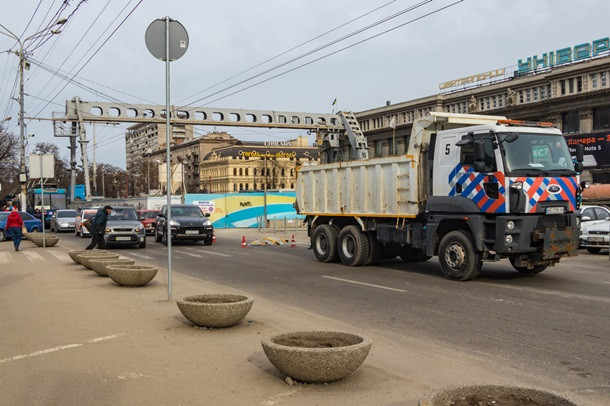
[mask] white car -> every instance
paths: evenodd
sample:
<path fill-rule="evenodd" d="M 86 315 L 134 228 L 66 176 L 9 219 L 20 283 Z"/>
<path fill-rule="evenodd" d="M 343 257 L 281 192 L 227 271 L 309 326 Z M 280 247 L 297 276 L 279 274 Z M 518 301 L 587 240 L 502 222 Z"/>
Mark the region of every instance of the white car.
<path fill-rule="evenodd" d="M 581 215 L 581 222 L 583 228 L 589 223 L 610 218 L 610 210 L 604 206 L 582 205 L 578 211 Z"/>
<path fill-rule="evenodd" d="M 593 221 L 582 225 L 581 228 L 582 233 L 580 237 L 580 245 L 582 248 L 586 248 L 589 253 L 595 254 L 599 253 L 602 249 L 608 249 L 610 246 L 610 216 L 604 220 Z"/>

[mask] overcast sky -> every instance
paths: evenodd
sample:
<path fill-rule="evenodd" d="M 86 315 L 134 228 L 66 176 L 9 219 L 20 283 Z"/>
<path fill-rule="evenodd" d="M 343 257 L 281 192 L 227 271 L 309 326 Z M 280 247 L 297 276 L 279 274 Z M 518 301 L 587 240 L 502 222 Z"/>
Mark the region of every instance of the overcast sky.
<path fill-rule="evenodd" d="M 420 7 L 224 93 L 198 101 L 195 105 L 252 109 L 331 113 L 334 98 L 340 110 L 360 111 L 381 106 L 388 100 L 396 103 L 439 93 L 440 82 L 504 67 L 514 71 L 518 59 L 610 36 L 608 0 L 467 0 L 343 51 L 338 50 L 451 4 L 450 0 L 434 0 Z M 168 16 L 183 23 L 190 36 L 189 49 L 181 59 L 171 63 L 172 104 L 186 104 L 356 31 L 417 4 L 411 0 L 325 1 L 307 0 L 223 0 L 143 0 L 132 14 L 78 74 L 77 80 L 114 98 L 129 103 L 165 103 L 164 63 L 151 56 L 144 43 L 145 29 L 155 19 Z M 82 3 L 62 32 L 34 51 L 29 57 L 51 67 L 76 73 L 140 0 L 89 0 Z M 103 97 L 67 82 L 33 65 L 26 75 L 26 116 L 49 118 L 54 110 L 63 113 L 65 101 L 77 96 L 87 101 L 106 101 Z M 23 39 L 44 27 L 61 5 L 61 0 L 3 1 L 0 23 L 20 37 L 33 15 Z M 17 56 L 5 52 L 0 54 L 0 115 L 13 117 L 7 124 L 18 135 L 18 103 L 11 98 L 17 71 Z M 123 127 L 98 126 L 98 161 L 125 166 Z M 35 134 L 29 145 L 43 141 L 56 142 L 67 153 L 68 139 L 54 138 L 51 122 L 30 121 L 27 129 L 29 134 Z M 242 140 L 288 139 L 296 135 L 283 130 L 225 129 Z M 365 14 L 361 18 L 215 88 L 205 90 L 255 65 Z M 332 55 L 294 71 L 220 100 L 215 100 L 223 95 L 328 54 Z M 16 49 L 14 40 L 0 34 L 0 50 Z M 79 4 L 79 0 L 71 0 L 69 8 L 61 14 L 65 18 Z M 25 49 L 31 49 L 38 43 L 30 41 Z M 87 125 L 87 137 L 91 139 L 91 128 Z"/>

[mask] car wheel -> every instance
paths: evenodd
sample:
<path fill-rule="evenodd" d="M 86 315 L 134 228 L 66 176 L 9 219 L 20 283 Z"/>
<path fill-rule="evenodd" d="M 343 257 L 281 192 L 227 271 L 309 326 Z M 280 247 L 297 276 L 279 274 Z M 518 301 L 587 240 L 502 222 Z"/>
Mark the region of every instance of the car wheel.
<path fill-rule="evenodd" d="M 601 248 L 593 247 L 589 247 L 585 249 L 592 254 L 599 254 L 601 252 Z"/>
<path fill-rule="evenodd" d="M 5 241 L 6 239 L 6 234 L 4 230 L 0 230 L 0 242 Z"/>
<path fill-rule="evenodd" d="M 159 235 L 158 231 L 159 230 L 155 228 L 155 242 L 160 242 L 162 241 L 162 237 Z"/>
<path fill-rule="evenodd" d="M 141 243 L 138 245 L 140 249 L 146 248 L 146 242 L 142 243 Z"/>
<path fill-rule="evenodd" d="M 38 228 L 36 227 L 34 227 L 29 231 L 33 233 L 38 232 Z"/>
<path fill-rule="evenodd" d="M 213 242 L 213 238 L 211 237 L 206 239 L 205 238 L 204 243 L 206 245 L 212 245 Z"/>
<path fill-rule="evenodd" d="M 166 231 L 165 233 L 164 231 L 161 237 L 161 242 L 162 242 L 164 246 L 167 246 L 168 244 Z"/>

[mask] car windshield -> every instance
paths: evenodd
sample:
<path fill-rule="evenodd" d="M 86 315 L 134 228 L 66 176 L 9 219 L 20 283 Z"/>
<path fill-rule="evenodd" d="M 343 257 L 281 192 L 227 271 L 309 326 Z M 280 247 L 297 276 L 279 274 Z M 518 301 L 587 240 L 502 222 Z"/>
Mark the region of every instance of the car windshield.
<path fill-rule="evenodd" d="M 9 214 L 8 212 L 1 212 L 0 215 L 0 221 L 5 221 L 7 218 Z"/>
<path fill-rule="evenodd" d="M 204 217 L 199 207 L 195 206 L 187 206 L 185 207 L 172 207 L 171 211 L 172 215 L 172 216 L 183 217 Z"/>
<path fill-rule="evenodd" d="M 138 218 L 135 209 L 114 209 L 108 217 L 108 220 L 118 220 L 129 221 L 138 220 Z"/>
<path fill-rule="evenodd" d="M 157 217 L 158 211 L 154 211 L 156 212 L 144 212 L 140 215 L 142 216 L 149 219 L 153 219 Z"/>
<path fill-rule="evenodd" d="M 90 219 L 94 218 L 95 214 L 95 212 L 88 212 L 84 213 L 83 217 L 86 219 Z"/>
<path fill-rule="evenodd" d="M 514 142 L 503 142 L 502 144 L 505 154 L 506 170 L 510 175 L 517 176 L 569 176 L 575 174 L 573 162 L 564 137 L 563 136 L 534 133 L 519 133 L 519 137 Z M 497 135 L 501 142 L 508 136 L 508 133 L 502 133 Z"/>
<path fill-rule="evenodd" d="M 60 218 L 72 218 L 77 217 L 78 214 L 77 211 L 73 210 L 68 210 L 70 211 L 58 211 L 57 213 L 57 217 Z"/>

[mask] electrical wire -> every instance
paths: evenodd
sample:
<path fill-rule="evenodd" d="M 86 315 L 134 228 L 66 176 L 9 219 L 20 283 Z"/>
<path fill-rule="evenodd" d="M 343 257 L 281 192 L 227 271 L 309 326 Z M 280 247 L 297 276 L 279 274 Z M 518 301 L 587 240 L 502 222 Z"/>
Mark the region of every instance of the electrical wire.
<path fill-rule="evenodd" d="M 329 34 L 354 22 L 367 16 L 395 2 L 397 0 L 392 0 L 388 2 L 344 23 L 341 24 L 327 31 L 299 44 L 288 49 L 276 55 L 238 73 L 228 78 L 190 96 L 178 101 L 176 104 L 179 104 L 204 92 L 229 81 L 241 75 L 257 68 L 290 52 Z"/>
<path fill-rule="evenodd" d="M 272 67 L 238 82 L 196 100 L 186 105 L 189 106 L 224 92 L 245 83 L 297 61 L 322 50 L 363 32 L 375 27 L 386 22 L 425 5 L 433 1 L 434 0 L 424 0 L 416 4 L 375 22 L 327 43 Z"/>
<path fill-rule="evenodd" d="M 32 22 L 34 17 L 39 9 L 42 2 L 42 0 L 39 0 L 39 1 L 32 15 L 29 20 L 20 37 L 22 37 L 26 34 L 25 33 L 29 27 Z"/>

